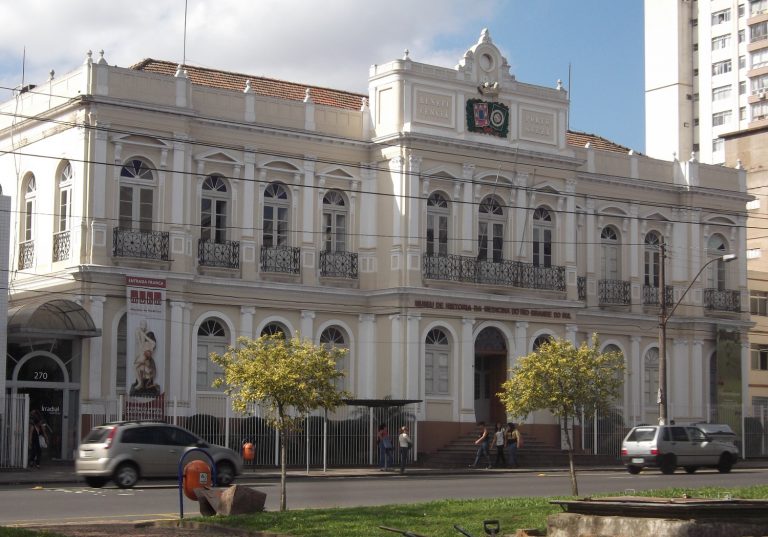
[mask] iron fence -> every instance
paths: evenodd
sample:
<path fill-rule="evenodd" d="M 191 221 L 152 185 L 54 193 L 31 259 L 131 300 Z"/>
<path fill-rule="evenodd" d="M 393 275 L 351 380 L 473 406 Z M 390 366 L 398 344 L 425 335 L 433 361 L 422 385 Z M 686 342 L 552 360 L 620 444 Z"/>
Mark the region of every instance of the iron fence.
<path fill-rule="evenodd" d="M 350 252 L 340 251 L 333 252 L 321 251 L 319 258 L 320 275 L 324 277 L 330 277 L 354 279 L 358 279 L 358 254 Z"/>
<path fill-rule="evenodd" d="M 270 272 L 296 274 L 300 274 L 300 248 L 296 247 L 282 246 L 261 246 L 260 261 L 261 271 L 266 272 Z"/>
<path fill-rule="evenodd" d="M 32 267 L 34 258 L 34 240 L 29 240 L 19 244 L 19 248 L 18 269 L 23 270 Z"/>
<path fill-rule="evenodd" d="M 628 305 L 631 301 L 631 285 L 629 281 L 602 279 L 598 281 L 598 297 L 600 305 Z"/>
<path fill-rule="evenodd" d="M 7 394 L 0 397 L 0 469 L 26 468 L 28 463 L 29 434 L 29 394 Z"/>
<path fill-rule="evenodd" d="M 53 261 L 62 261 L 70 258 L 70 231 L 63 231 L 53 234 Z"/>
<path fill-rule="evenodd" d="M 115 227 L 113 230 L 113 248 L 112 255 L 115 257 L 129 257 L 160 260 L 167 261 L 169 253 L 169 233 L 157 231 L 145 231 L 126 228 Z"/>
<path fill-rule="evenodd" d="M 240 265 L 240 245 L 238 241 L 230 241 L 216 242 L 204 239 L 199 239 L 198 244 L 198 263 L 203 266 L 210 266 L 237 269 Z"/>
<path fill-rule="evenodd" d="M 660 298 L 659 287 L 644 285 L 643 288 L 643 305 L 660 305 Z M 665 303 L 669 306 L 674 305 L 673 292 L 673 286 L 665 286 Z"/>
<path fill-rule="evenodd" d="M 704 290 L 704 307 L 708 310 L 736 312 L 740 312 L 740 292 L 736 290 L 719 290 L 710 288 Z"/>
<path fill-rule="evenodd" d="M 469 256 L 453 255 L 436 255 L 424 254 L 423 259 L 423 274 L 426 279 L 445 280 L 546 290 L 565 291 L 565 268 L 558 266 L 545 267 L 518 261 L 477 259 Z"/>

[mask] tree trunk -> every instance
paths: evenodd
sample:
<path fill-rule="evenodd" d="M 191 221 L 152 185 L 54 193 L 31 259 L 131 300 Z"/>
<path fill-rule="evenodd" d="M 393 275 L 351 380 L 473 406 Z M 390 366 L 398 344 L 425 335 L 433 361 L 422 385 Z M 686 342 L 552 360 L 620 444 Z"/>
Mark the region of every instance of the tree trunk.
<path fill-rule="evenodd" d="M 286 457 L 287 453 L 286 446 L 286 438 L 287 434 L 285 428 L 285 423 L 284 423 L 280 430 L 280 463 L 281 467 L 280 474 L 281 478 L 280 485 L 280 504 L 279 511 L 286 511 Z"/>
<path fill-rule="evenodd" d="M 565 436 L 568 449 L 569 466 L 571 482 L 572 496 L 578 496 L 578 487 L 575 467 L 573 455 L 573 447 L 568 429 L 568 416 L 566 415 L 562 417 L 562 429 Z"/>

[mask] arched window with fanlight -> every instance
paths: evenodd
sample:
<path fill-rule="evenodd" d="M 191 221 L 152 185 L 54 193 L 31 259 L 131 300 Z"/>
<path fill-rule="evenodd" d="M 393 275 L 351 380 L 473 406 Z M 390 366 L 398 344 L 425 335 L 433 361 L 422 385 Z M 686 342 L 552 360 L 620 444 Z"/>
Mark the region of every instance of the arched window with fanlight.
<path fill-rule="evenodd" d="M 644 285 L 650 287 L 658 288 L 660 284 L 661 248 L 661 237 L 659 233 L 654 230 L 646 234 L 644 242 Z"/>
<path fill-rule="evenodd" d="M 503 208 L 499 200 L 494 196 L 487 196 L 481 202 L 479 208 L 478 235 L 478 260 L 491 260 L 495 263 L 503 261 L 504 236 L 505 217 Z"/>
<path fill-rule="evenodd" d="M 59 261 L 70 258 L 70 235 L 71 201 L 73 178 L 73 172 L 72 167 L 69 161 L 65 161 L 61 163 L 56 179 L 56 208 L 53 251 L 53 261 Z"/>
<path fill-rule="evenodd" d="M 225 325 L 216 318 L 208 318 L 201 323 L 197 332 L 197 338 L 196 387 L 198 392 L 205 391 L 223 391 L 224 386 L 217 388 L 213 387 L 213 382 L 218 378 L 223 378 L 223 369 L 209 358 L 212 353 L 223 354 L 230 342 L 229 336 Z"/>
<path fill-rule="evenodd" d="M 427 199 L 426 245 L 426 256 L 446 256 L 448 253 L 448 238 L 449 206 L 447 198 L 442 194 L 438 192 L 434 192 Z"/>
<path fill-rule="evenodd" d="M 618 231 L 612 226 L 605 226 L 601 232 L 601 266 L 603 279 L 608 280 L 621 280 L 620 252 L 620 245 Z"/>
<path fill-rule="evenodd" d="M 552 215 L 550 211 L 544 207 L 538 207 L 533 214 L 533 242 L 532 246 L 533 262 L 533 266 L 552 267 L 552 247 L 553 223 Z"/>
<path fill-rule="evenodd" d="M 273 321 L 264 326 L 264 327 L 261 331 L 260 336 L 271 336 L 280 335 L 284 338 L 288 338 L 291 337 L 290 331 L 284 324 L 279 322 Z"/>
<path fill-rule="evenodd" d="M 323 251 L 328 252 L 345 252 L 347 249 L 348 206 L 344 197 L 340 191 L 336 190 L 330 190 L 323 196 Z"/>
<path fill-rule="evenodd" d="M 154 176 L 151 166 L 141 159 L 135 158 L 129 160 L 122 166 L 120 174 L 119 199 L 119 228 L 127 230 L 135 230 L 145 232 L 151 232 L 153 228 L 154 210 Z"/>
<path fill-rule="evenodd" d="M 549 334 L 543 334 L 536 337 L 533 343 L 533 351 L 537 351 L 540 347 L 546 343 L 550 342 L 553 338 L 553 336 Z"/>
<path fill-rule="evenodd" d="M 34 255 L 34 243 L 37 195 L 37 189 L 36 180 L 34 174 L 30 173 L 24 178 L 23 185 L 23 196 L 24 204 L 22 209 L 21 230 L 18 268 L 23 269 L 29 268 L 33 265 Z"/>
<path fill-rule="evenodd" d="M 425 395 L 430 396 L 444 396 L 450 394 L 450 358 L 451 354 L 450 341 L 444 330 L 437 328 L 433 328 L 427 334 L 425 341 L 424 375 L 425 383 Z"/>
<path fill-rule="evenodd" d="M 654 347 L 647 350 L 644 357 L 644 378 L 643 382 L 644 386 L 644 400 L 646 408 L 651 408 L 658 403 L 659 379 L 659 352 L 658 348 Z"/>
<path fill-rule="evenodd" d="M 217 243 L 223 243 L 227 240 L 228 228 L 228 215 L 229 193 L 227 184 L 223 177 L 216 175 L 209 175 L 204 180 L 202 185 L 201 208 L 200 223 L 202 240 Z"/>
<path fill-rule="evenodd" d="M 718 259 L 710 265 L 707 277 L 707 288 L 719 291 L 723 291 L 727 289 L 727 276 L 726 263 L 723 259 Z M 707 245 L 707 254 L 708 260 L 719 258 L 729 253 L 728 243 L 722 235 L 718 234 L 714 234 L 709 239 Z"/>
<path fill-rule="evenodd" d="M 319 343 L 329 349 L 333 348 L 349 350 L 349 340 L 344 330 L 336 326 L 331 326 L 324 329 L 320 334 Z M 349 352 L 346 352 L 335 364 L 336 369 L 344 373 L 344 377 L 335 380 L 335 386 L 337 390 L 348 390 L 351 385 L 349 362 Z"/>
<path fill-rule="evenodd" d="M 265 247 L 288 246 L 289 242 L 288 232 L 289 212 L 290 206 L 288 192 L 284 185 L 274 182 L 267 185 L 264 192 L 263 220 L 262 235 L 262 243 Z"/>

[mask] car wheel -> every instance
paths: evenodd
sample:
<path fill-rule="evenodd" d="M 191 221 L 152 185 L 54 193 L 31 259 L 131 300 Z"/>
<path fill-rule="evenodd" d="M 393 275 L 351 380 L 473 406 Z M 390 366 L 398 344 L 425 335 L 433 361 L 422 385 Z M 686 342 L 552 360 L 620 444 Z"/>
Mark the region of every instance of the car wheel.
<path fill-rule="evenodd" d="M 718 463 L 717 468 L 720 473 L 728 473 L 731 471 L 733 464 L 733 460 L 731 456 L 726 453 L 723 453 L 720 458 Z"/>
<path fill-rule="evenodd" d="M 226 461 L 220 461 L 216 466 L 216 478 L 218 486 L 226 486 L 230 485 L 234 482 L 235 478 L 235 468 L 230 462 Z"/>
<path fill-rule="evenodd" d="M 695 473 L 697 471 L 698 467 L 692 466 L 686 466 L 685 469 L 686 473 L 691 474 Z"/>
<path fill-rule="evenodd" d="M 630 474 L 635 475 L 639 474 L 641 470 L 641 467 L 637 466 L 628 466 L 627 469 Z"/>
<path fill-rule="evenodd" d="M 123 489 L 128 488 L 132 488 L 138 480 L 139 476 L 138 468 L 133 463 L 122 463 L 116 470 L 113 477 L 114 482 L 118 487 Z"/>
<path fill-rule="evenodd" d="M 676 467 L 676 461 L 674 455 L 665 456 L 660 465 L 661 472 L 664 474 L 674 474 Z"/>
<path fill-rule="evenodd" d="M 95 488 L 100 488 L 104 486 L 108 480 L 107 478 L 94 476 L 86 476 L 85 481 L 88 486 Z"/>

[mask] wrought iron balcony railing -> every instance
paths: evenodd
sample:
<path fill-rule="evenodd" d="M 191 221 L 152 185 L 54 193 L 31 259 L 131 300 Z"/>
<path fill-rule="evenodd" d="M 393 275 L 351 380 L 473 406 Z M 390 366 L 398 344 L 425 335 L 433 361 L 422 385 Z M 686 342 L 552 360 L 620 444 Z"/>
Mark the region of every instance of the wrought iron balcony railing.
<path fill-rule="evenodd" d="M 300 248 L 296 247 L 282 246 L 261 246 L 260 261 L 261 271 L 266 272 L 270 272 L 296 274 L 300 274 Z"/>
<path fill-rule="evenodd" d="M 238 241 L 232 241 L 216 242 L 205 239 L 199 239 L 198 244 L 198 263 L 202 266 L 207 266 L 237 269 L 240 265 L 240 246 Z"/>
<path fill-rule="evenodd" d="M 323 277 L 331 277 L 353 279 L 358 279 L 358 254 L 350 252 L 340 251 L 335 252 L 321 251 L 319 258 L 320 275 Z"/>
<path fill-rule="evenodd" d="M 23 270 L 32 267 L 34 258 L 34 241 L 31 240 L 20 243 L 19 248 L 18 269 Z"/>
<path fill-rule="evenodd" d="M 53 234 L 53 262 L 65 260 L 70 258 L 70 231 L 64 231 Z"/>
<path fill-rule="evenodd" d="M 496 262 L 489 260 L 479 260 L 470 256 L 450 255 L 439 256 L 424 254 L 423 275 L 427 279 L 455 281 L 517 287 L 524 288 L 561 291 L 565 291 L 565 268 L 557 266 L 549 267 L 544 267 L 518 261 L 503 260 Z"/>
<path fill-rule="evenodd" d="M 586 284 L 587 282 L 587 278 L 583 276 L 577 276 L 577 284 L 578 300 L 586 300 L 587 296 L 587 288 Z"/>
<path fill-rule="evenodd" d="M 598 280 L 598 299 L 600 305 L 627 305 L 631 303 L 631 286 L 629 281 L 605 279 Z"/>
<path fill-rule="evenodd" d="M 115 257 L 132 257 L 137 258 L 168 261 L 169 255 L 169 233 L 157 231 L 145 231 L 116 227 L 113 230 L 113 248 L 112 255 Z"/>
<path fill-rule="evenodd" d="M 660 305 L 659 287 L 643 285 L 643 305 Z M 665 302 L 668 307 L 674 306 L 674 301 L 673 286 L 665 286 Z"/>
<path fill-rule="evenodd" d="M 719 290 L 712 288 L 704 289 L 704 306 L 706 310 L 737 312 L 741 312 L 740 296 L 740 292 L 736 290 Z"/>

